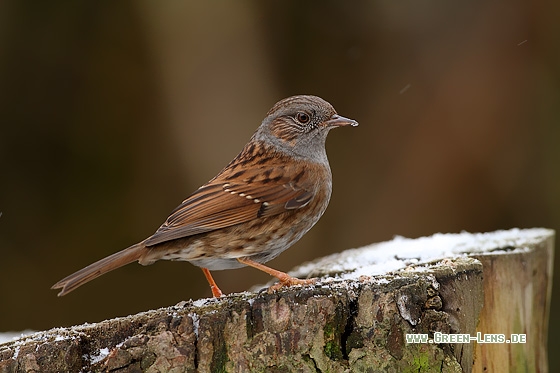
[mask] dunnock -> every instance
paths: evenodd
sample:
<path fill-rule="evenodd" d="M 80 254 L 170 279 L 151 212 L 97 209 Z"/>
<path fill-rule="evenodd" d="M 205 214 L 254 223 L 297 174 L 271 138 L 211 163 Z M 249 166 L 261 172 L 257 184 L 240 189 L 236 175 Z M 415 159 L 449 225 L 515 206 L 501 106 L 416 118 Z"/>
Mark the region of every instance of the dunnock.
<path fill-rule="evenodd" d="M 220 297 L 222 293 L 211 276 L 210 271 L 252 266 L 278 278 L 280 282 L 272 288 L 300 284 L 308 284 L 314 281 L 297 279 L 262 264 L 274 258 L 301 238 L 319 219 L 327 208 L 332 188 L 332 176 L 325 149 L 325 140 L 330 129 L 343 126 L 358 126 L 356 121 L 340 116 L 329 103 L 316 96 L 293 96 L 280 101 L 274 105 L 248 143 L 239 154 L 215 177 L 192 194 L 175 209 L 165 222 L 153 235 L 138 243 L 94 263 L 57 282 L 52 289 L 63 288 L 58 295 L 62 296 L 82 285 L 110 271 L 135 261 L 145 266 L 161 259 L 188 261 L 202 269 L 209 283 L 214 297 Z"/>

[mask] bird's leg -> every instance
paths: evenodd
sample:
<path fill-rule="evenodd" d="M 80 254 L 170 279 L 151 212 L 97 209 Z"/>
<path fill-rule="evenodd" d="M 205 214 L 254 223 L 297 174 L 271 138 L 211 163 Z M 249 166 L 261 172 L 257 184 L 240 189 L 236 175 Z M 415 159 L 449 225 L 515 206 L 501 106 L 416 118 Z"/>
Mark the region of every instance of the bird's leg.
<path fill-rule="evenodd" d="M 286 273 L 279 271 L 247 258 L 236 258 L 241 263 L 247 265 L 260 270 L 274 277 L 278 278 L 280 282 L 270 287 L 268 291 L 274 291 L 279 289 L 285 286 L 300 285 L 304 285 L 313 284 L 317 279 L 299 279 L 291 276 Z"/>
<path fill-rule="evenodd" d="M 210 272 L 207 268 L 201 268 L 210 286 L 213 296 L 217 298 L 221 297 L 223 294 L 219 288 L 218 287 Z"/>

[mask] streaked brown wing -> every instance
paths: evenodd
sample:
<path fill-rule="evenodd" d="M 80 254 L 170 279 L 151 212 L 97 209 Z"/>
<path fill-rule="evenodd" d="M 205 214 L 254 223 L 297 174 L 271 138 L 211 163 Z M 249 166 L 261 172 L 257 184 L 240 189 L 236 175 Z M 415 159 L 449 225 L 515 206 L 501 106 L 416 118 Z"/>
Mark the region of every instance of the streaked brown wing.
<path fill-rule="evenodd" d="M 257 168 L 258 174 L 247 172 L 235 172 L 235 167 L 226 168 L 222 173 L 205 185 L 200 188 L 178 206 L 163 225 L 150 237 L 144 243 L 147 247 L 167 241 L 223 228 L 246 222 L 257 218 L 275 215 L 292 209 L 296 209 L 307 205 L 314 196 L 310 186 L 302 182 L 304 170 L 298 171 L 284 165 L 277 165 L 269 169 Z M 291 178 L 287 175 L 296 175 Z"/>

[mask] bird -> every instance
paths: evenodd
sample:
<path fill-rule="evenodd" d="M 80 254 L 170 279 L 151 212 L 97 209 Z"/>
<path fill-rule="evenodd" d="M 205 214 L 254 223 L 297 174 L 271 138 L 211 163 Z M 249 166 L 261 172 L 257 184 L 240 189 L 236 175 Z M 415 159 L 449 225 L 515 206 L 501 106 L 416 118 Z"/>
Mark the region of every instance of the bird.
<path fill-rule="evenodd" d="M 250 266 L 265 272 L 280 281 L 268 289 L 274 291 L 286 286 L 313 284 L 314 279 L 299 279 L 264 265 L 296 242 L 315 225 L 327 208 L 332 193 L 332 175 L 325 148 L 325 141 L 330 130 L 339 127 L 358 126 L 357 121 L 338 115 L 331 104 L 319 97 L 310 95 L 297 95 L 280 100 L 269 110 L 261 124 L 239 154 L 217 175 L 186 198 L 151 236 L 140 242 L 100 260 L 66 277 L 53 285 L 51 289 L 61 289 L 57 296 L 64 296 L 84 284 L 106 273 L 136 261 L 143 265 L 148 265 L 160 260 L 186 261 L 201 268 L 209 284 L 213 296 L 217 298 L 223 295 L 210 272 Z"/>

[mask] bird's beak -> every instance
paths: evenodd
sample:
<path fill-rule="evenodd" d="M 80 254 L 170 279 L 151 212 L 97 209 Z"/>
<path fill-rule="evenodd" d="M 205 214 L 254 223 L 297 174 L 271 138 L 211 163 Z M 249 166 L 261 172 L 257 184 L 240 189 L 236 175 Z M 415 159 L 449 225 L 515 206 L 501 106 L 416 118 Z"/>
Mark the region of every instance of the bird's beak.
<path fill-rule="evenodd" d="M 326 126 L 331 127 L 340 127 L 351 126 L 353 127 L 358 126 L 358 122 L 354 120 L 335 114 L 329 120 L 325 122 Z"/>

